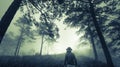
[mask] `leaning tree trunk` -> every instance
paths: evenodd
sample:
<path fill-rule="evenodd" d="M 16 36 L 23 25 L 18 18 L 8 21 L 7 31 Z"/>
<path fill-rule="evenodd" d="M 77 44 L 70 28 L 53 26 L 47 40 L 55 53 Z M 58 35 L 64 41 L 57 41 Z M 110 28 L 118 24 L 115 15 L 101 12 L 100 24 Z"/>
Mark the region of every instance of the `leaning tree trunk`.
<path fill-rule="evenodd" d="M 94 56 L 96 61 L 97 59 L 98 61 L 97 49 L 96 51 L 95 43 L 93 37 L 92 31 L 90 27 L 90 24 L 88 22 L 88 29 L 90 34 L 90 38 L 92 45 Z"/>
<path fill-rule="evenodd" d="M 3 17 L 2 18 L 0 22 L 0 44 L 4 36 L 6 31 L 7 31 L 7 29 L 11 22 L 15 14 L 19 7 L 22 0 L 13 0 L 12 4 L 10 6 Z"/>
<path fill-rule="evenodd" d="M 22 41 L 23 31 L 22 30 L 18 40 L 17 47 L 16 46 L 15 53 L 14 54 L 15 56 L 18 56 L 20 50 L 20 47 L 21 47 L 21 41 Z M 23 29 L 22 29 L 23 30 Z"/>
<path fill-rule="evenodd" d="M 101 31 L 98 23 L 96 18 L 95 11 L 93 4 L 91 1 L 92 0 L 89 0 L 90 9 L 89 7 L 91 15 L 93 19 L 93 22 L 94 24 L 98 35 L 103 49 L 104 55 L 105 55 L 108 67 L 114 67 L 114 64 L 113 64 L 111 56 L 107 46 L 103 35 Z"/>
<path fill-rule="evenodd" d="M 43 33 L 41 40 L 41 44 L 40 53 L 40 57 L 42 54 L 43 47 L 44 41 L 43 43 L 44 38 L 44 34 Z"/>

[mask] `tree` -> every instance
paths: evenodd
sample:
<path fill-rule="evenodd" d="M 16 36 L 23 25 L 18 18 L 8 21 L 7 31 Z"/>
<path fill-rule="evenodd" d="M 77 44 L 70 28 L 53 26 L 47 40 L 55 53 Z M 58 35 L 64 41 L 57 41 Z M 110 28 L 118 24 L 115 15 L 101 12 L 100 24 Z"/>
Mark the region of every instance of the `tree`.
<path fill-rule="evenodd" d="M 42 24 L 38 27 L 39 31 L 38 30 L 39 34 L 40 36 L 41 34 L 42 38 L 41 41 L 42 39 L 41 44 L 40 55 L 42 55 L 42 51 L 44 42 L 46 41 L 49 42 L 47 41 L 55 42 L 56 39 L 60 37 L 59 36 L 58 31 L 59 31 L 56 25 L 52 23 L 48 24 L 44 23 L 40 23 Z"/>
<path fill-rule="evenodd" d="M 88 31 L 90 35 L 90 38 L 92 45 L 95 58 L 95 60 L 98 60 L 97 49 L 96 51 L 95 43 L 93 37 L 92 31 L 88 22 Z"/>
<path fill-rule="evenodd" d="M 89 9 L 85 9 L 82 6 L 84 6 L 84 4 L 80 3 L 77 1 L 77 3 L 79 3 L 80 4 L 78 10 L 77 9 L 75 11 L 81 12 L 81 11 L 84 11 L 87 12 L 88 11 L 90 16 L 91 16 L 90 18 L 91 18 L 91 20 L 93 21 L 96 30 L 99 38 L 106 58 L 106 57 L 107 63 L 109 67 L 114 67 L 113 62 L 112 62 L 112 59 L 110 54 L 104 38 L 100 28 L 100 29 L 98 21 L 97 20 L 96 14 L 95 11 L 96 9 L 95 9 L 94 5 L 95 3 L 98 4 L 101 3 L 102 1 L 98 1 L 97 2 L 95 0 L 88 0 L 88 1 L 80 1 L 87 4 L 86 4 L 88 6 L 87 8 Z M 78 17 L 79 17 L 79 22 L 81 19 L 83 19 L 83 16 L 82 15 L 76 15 L 76 16 L 79 16 L 77 17 L 78 20 Z M 75 23 L 71 23 L 74 24 L 75 27 L 75 24 L 77 25 L 78 22 Z M 75 7 L 78 6 L 78 4 L 75 4 Z M 80 14 L 83 14 L 83 13 L 80 13 Z M 72 5 L 73 7 L 74 5 Z M 71 9 L 71 7 L 69 9 Z M 87 19 L 89 19 L 87 18 Z M 82 5 L 81 4 L 82 4 Z M 74 8 L 74 7 L 73 8 Z M 79 14 L 79 13 L 78 13 Z M 71 16 L 70 16 L 71 17 Z"/>
<path fill-rule="evenodd" d="M 111 50 L 116 56 L 119 50 L 120 50 L 119 45 L 120 43 L 119 39 L 120 41 L 120 36 L 119 32 L 120 34 L 119 28 L 120 30 L 120 26 L 118 25 L 120 25 L 119 18 L 118 16 L 117 18 L 109 22 L 107 26 L 108 28 L 106 30 L 106 28 L 103 30 L 106 35 L 106 37 L 110 39 L 110 41 L 106 42 L 110 45 L 108 46 L 113 50 Z"/>
<path fill-rule="evenodd" d="M 33 38 L 32 34 L 33 36 L 31 29 L 31 25 L 32 27 L 31 22 L 29 16 L 29 14 L 25 14 L 16 21 L 18 22 L 14 24 L 20 28 L 20 36 L 18 38 L 17 46 L 15 52 L 15 56 L 17 56 L 19 54 L 20 48 L 22 44 L 25 40 L 25 39 L 29 39 L 30 38 L 28 37 Z"/>
<path fill-rule="evenodd" d="M 14 0 L 8 9 L 5 14 L 2 18 L 0 22 L 0 44 L 3 38 L 3 36 L 4 36 L 6 31 L 14 16 L 19 7 L 22 0 Z"/>
<path fill-rule="evenodd" d="M 58 34 L 59 30 L 57 26 L 53 21 L 56 17 L 57 14 L 54 13 L 53 4 L 52 6 L 51 1 L 41 2 L 43 1 L 36 1 L 38 0 L 34 1 L 30 0 L 30 3 L 39 11 L 40 17 L 40 21 L 38 21 L 34 22 L 35 25 L 37 29 L 36 33 L 37 32 L 41 37 L 41 42 L 40 55 L 42 55 L 43 45 L 45 41 L 48 41 L 55 42 L 58 37 L 59 39 L 59 32 Z"/>
<path fill-rule="evenodd" d="M 105 39 L 106 38 L 110 39 L 106 41 L 108 45 L 109 48 L 110 46 L 111 50 L 109 51 L 113 51 L 111 52 L 115 55 L 113 56 L 118 55 L 113 53 L 117 53 L 119 51 L 119 47 L 118 49 L 119 45 L 119 39 L 120 41 L 119 36 L 119 26 L 120 28 L 119 23 L 120 25 L 119 20 L 119 15 L 118 15 L 120 11 L 119 12 L 119 8 L 116 7 L 118 7 L 120 2 L 117 0 L 115 1 L 111 1 L 108 3 L 107 4 L 107 5 L 102 8 L 105 10 L 105 15 L 109 16 L 108 17 L 108 21 L 106 23 L 102 23 L 102 27 L 103 27 L 102 31 L 105 35 Z M 104 18 L 101 18 L 100 21 L 104 21 L 102 19 Z M 107 7 L 108 6 L 110 7 Z"/>
<path fill-rule="evenodd" d="M 103 35 L 101 31 L 98 23 L 97 20 L 94 9 L 93 2 L 92 4 L 91 0 L 89 0 L 90 10 L 91 15 L 93 19 L 94 24 L 98 35 L 100 39 L 103 50 L 107 61 L 107 65 L 110 67 L 114 67 L 111 56 L 108 49 Z"/>

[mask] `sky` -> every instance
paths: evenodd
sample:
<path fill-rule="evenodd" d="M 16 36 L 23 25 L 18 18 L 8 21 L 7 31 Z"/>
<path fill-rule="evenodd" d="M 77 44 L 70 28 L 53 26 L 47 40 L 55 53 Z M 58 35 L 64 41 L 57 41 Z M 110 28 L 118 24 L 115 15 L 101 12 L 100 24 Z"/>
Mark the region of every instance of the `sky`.
<path fill-rule="evenodd" d="M 54 54 L 65 53 L 66 52 L 66 48 L 69 47 L 70 47 L 74 50 L 78 49 L 77 48 L 78 43 L 79 45 L 79 38 L 81 35 L 78 36 L 76 33 L 77 29 L 73 28 L 70 28 L 63 24 L 63 22 L 65 18 L 64 16 L 62 17 L 60 21 L 56 20 L 55 21 L 57 25 L 58 26 L 60 31 L 59 30 L 60 37 L 57 41 L 57 42 L 54 43 L 52 47 L 51 47 L 49 51 L 51 53 L 49 54 Z M 25 43 L 24 46 L 21 47 L 21 52 L 24 51 L 29 52 L 31 50 L 35 50 L 35 53 L 39 53 L 40 47 L 40 39 L 38 39 L 33 43 Z M 18 35 L 19 30 L 18 29 L 14 24 L 19 17 L 21 16 L 21 12 L 20 13 L 19 9 L 14 17 L 14 19 L 13 19 L 11 24 L 10 25 L 6 33 L 9 33 L 10 31 L 14 33 L 14 35 Z M 0 9 L 3 9 L 1 10 L 0 11 L 0 18 L 2 18 L 2 17 L 9 6 L 11 4 L 13 0 L 2 0 L 0 3 Z M 45 47 L 47 44 L 45 44 L 44 47 L 43 52 L 45 53 L 44 54 L 48 53 L 44 51 L 47 49 L 49 49 Z M 32 45 L 27 46 L 25 45 L 30 44 Z M 83 47 L 83 50 L 86 50 L 87 48 L 84 49 Z M 90 48 L 89 46 L 88 49 Z M 28 48 L 30 49 L 25 49 Z M 81 49 L 82 51 L 82 48 Z"/>
<path fill-rule="evenodd" d="M 14 0 L 0 0 L 0 18 L 2 18 L 2 17 L 10 5 L 13 1 Z"/>

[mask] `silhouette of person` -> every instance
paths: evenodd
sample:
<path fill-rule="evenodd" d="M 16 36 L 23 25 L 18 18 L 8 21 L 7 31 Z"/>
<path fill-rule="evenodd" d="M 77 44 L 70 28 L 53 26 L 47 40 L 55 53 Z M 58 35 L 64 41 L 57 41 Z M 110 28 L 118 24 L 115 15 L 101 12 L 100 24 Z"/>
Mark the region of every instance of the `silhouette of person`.
<path fill-rule="evenodd" d="M 77 61 L 75 56 L 74 53 L 70 52 L 72 51 L 71 47 L 69 47 L 65 50 L 67 51 L 65 56 L 64 65 L 66 67 L 77 67 Z"/>

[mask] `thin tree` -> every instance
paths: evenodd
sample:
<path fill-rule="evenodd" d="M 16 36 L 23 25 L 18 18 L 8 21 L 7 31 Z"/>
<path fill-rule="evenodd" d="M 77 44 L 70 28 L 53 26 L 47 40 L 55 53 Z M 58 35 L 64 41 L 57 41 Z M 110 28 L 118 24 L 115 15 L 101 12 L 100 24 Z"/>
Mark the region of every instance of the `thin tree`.
<path fill-rule="evenodd" d="M 90 27 L 91 27 L 89 23 L 88 24 L 88 31 L 90 35 L 90 39 L 92 44 L 93 51 L 95 59 L 96 60 L 98 60 L 98 57 L 96 48 L 95 43 L 93 37 L 92 31 Z"/>
<path fill-rule="evenodd" d="M 25 38 L 30 37 L 32 37 L 29 35 L 32 35 L 32 32 L 30 31 L 31 27 L 30 29 L 31 26 L 30 19 L 27 18 L 29 18 L 28 15 L 30 14 L 24 14 L 23 16 L 19 18 L 15 24 L 17 26 L 20 28 L 20 37 L 19 35 L 17 45 L 15 51 L 15 56 L 18 56 L 20 51 L 20 48 L 25 39 Z"/>
<path fill-rule="evenodd" d="M 35 1 L 29 0 L 32 5 L 39 11 L 41 15 L 40 18 L 40 22 L 35 23 L 35 26 L 39 29 L 37 31 L 41 37 L 41 44 L 40 51 L 40 55 L 42 55 L 43 49 L 43 45 L 45 42 L 46 41 L 51 40 L 51 42 L 54 41 L 54 43 L 56 39 L 59 38 L 59 33 L 58 35 L 59 30 L 57 26 L 55 26 L 57 25 L 53 23 L 55 22 L 51 22 L 55 19 L 55 16 L 53 16 L 54 11 L 53 13 L 54 10 L 52 10 L 53 7 L 50 1 L 42 2 L 44 1 Z M 49 14 L 52 13 L 52 15 Z M 45 9 L 47 10 L 44 10 Z"/>

